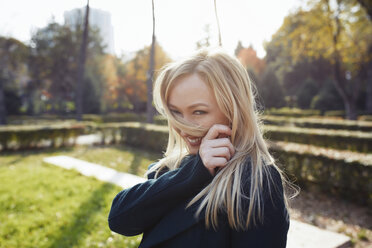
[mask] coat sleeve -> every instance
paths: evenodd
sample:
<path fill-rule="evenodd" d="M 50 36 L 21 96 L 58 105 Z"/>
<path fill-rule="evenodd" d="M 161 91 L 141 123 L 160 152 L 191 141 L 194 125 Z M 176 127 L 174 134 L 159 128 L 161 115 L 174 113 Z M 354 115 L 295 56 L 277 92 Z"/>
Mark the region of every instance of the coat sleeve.
<path fill-rule="evenodd" d="M 269 248 L 273 247 L 280 248 L 286 248 L 287 234 L 289 226 L 289 216 L 285 205 L 282 182 L 280 175 L 274 167 L 270 166 L 270 169 L 272 180 L 264 179 L 263 188 L 263 195 L 264 223 L 254 227 L 250 227 L 248 230 L 242 231 L 231 230 L 231 247 L 236 248 L 250 247 L 265 248 Z M 243 208 L 247 213 L 249 200 L 245 199 L 243 201 Z M 249 185 L 245 183 L 243 187 L 245 192 L 249 189 Z M 269 188 L 271 189 L 269 193 Z"/>
<path fill-rule="evenodd" d="M 188 160 L 179 168 L 165 173 L 156 179 L 148 179 L 146 182 L 138 184 L 128 189 L 122 190 L 113 200 L 108 219 L 109 226 L 111 230 L 120 234 L 128 236 L 137 235 L 143 232 L 154 225 L 175 206 L 198 193 L 208 183 L 214 178 L 205 167 L 199 155 L 197 155 L 193 158 Z"/>

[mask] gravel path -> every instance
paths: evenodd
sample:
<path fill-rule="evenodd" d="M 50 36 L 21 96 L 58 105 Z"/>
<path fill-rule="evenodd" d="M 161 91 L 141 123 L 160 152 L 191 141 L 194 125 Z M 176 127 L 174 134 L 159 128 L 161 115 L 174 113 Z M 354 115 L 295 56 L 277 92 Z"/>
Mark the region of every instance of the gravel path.
<path fill-rule="evenodd" d="M 372 248 L 372 210 L 362 206 L 319 192 L 311 192 L 304 190 L 302 190 L 299 195 L 290 201 L 291 212 L 291 218 L 317 226 L 321 228 L 347 235 L 352 239 L 353 245 L 354 248 Z"/>

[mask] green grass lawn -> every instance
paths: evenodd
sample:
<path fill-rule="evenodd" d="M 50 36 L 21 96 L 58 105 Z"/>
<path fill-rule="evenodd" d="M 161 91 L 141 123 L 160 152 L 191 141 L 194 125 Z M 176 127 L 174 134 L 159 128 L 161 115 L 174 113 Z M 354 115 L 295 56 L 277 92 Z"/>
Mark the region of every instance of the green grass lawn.
<path fill-rule="evenodd" d="M 146 172 L 149 165 L 160 158 L 161 158 L 162 154 L 153 153 L 146 151 L 133 148 L 126 146 L 122 146 L 116 145 L 114 146 L 90 147 L 81 147 L 75 148 L 73 153 L 66 153 L 66 155 L 70 156 L 90 162 L 110 167 L 119 171 L 135 174 L 139 176 L 144 176 L 145 171 Z"/>
<path fill-rule="evenodd" d="M 54 150 L 50 149 L 36 152 L 2 153 L 0 159 L 0 247 L 137 247 L 141 239 L 141 236 L 127 238 L 111 232 L 108 227 L 107 218 L 112 199 L 122 188 L 83 176 L 74 171 L 66 170 L 43 163 L 42 159 L 47 156 L 66 155 L 108 166 L 119 170 L 142 175 L 149 164 L 161 156 L 157 154 L 152 154 L 139 150 L 116 146 L 118 147 L 80 147 Z"/>

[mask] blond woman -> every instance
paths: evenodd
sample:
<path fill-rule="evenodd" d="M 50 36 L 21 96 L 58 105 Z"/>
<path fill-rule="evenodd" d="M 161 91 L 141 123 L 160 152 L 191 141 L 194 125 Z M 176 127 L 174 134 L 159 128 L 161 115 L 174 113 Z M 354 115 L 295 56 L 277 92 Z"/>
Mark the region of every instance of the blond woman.
<path fill-rule="evenodd" d="M 202 50 L 191 57 L 181 61 L 167 65 L 160 73 L 154 85 L 154 99 L 157 110 L 168 119 L 169 135 L 168 145 L 163 159 L 149 166 L 148 180 L 120 192 L 113 201 L 108 221 L 111 230 L 126 236 L 137 235 L 143 233 L 141 248 L 156 247 L 194 248 L 199 247 L 229 247 L 276 248 L 285 247 L 289 223 L 286 200 L 283 190 L 283 176 L 269 152 L 261 132 L 251 82 L 246 71 L 237 59 L 220 50 Z"/>

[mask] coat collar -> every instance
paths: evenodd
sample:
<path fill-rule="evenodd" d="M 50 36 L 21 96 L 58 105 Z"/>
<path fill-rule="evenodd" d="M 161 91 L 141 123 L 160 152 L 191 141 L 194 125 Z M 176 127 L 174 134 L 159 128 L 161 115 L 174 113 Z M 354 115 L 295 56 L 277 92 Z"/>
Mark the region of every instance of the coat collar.
<path fill-rule="evenodd" d="M 171 238 L 185 230 L 195 225 L 200 221 L 204 221 L 205 215 L 204 209 L 197 218 L 195 214 L 200 203 L 199 200 L 193 205 L 186 209 L 185 208 L 187 204 L 181 204 L 173 210 L 156 224 L 149 232 L 144 234 L 142 241 L 139 248 L 147 248 L 152 247 L 162 242 Z"/>

